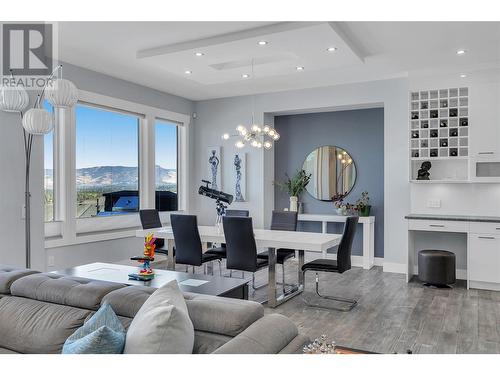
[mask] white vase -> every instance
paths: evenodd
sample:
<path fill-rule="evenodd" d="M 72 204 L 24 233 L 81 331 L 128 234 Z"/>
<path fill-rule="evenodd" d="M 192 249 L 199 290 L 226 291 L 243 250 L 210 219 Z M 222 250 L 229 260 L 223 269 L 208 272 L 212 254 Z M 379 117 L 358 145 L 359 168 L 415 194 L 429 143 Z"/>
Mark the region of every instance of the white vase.
<path fill-rule="evenodd" d="M 296 196 L 291 196 L 290 199 L 290 205 L 289 210 L 293 212 L 297 212 L 298 210 L 298 197 Z"/>

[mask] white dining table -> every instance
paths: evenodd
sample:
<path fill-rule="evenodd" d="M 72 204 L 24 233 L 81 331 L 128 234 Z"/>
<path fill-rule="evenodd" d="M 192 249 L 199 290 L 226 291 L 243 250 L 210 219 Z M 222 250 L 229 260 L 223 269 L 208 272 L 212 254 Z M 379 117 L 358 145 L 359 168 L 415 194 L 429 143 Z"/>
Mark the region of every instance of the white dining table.
<path fill-rule="evenodd" d="M 325 233 L 285 231 L 260 229 L 254 229 L 254 233 L 256 244 L 258 248 L 267 248 L 269 253 L 269 263 L 268 300 L 267 302 L 270 307 L 275 307 L 283 303 L 293 297 L 302 292 L 304 288 L 304 281 L 301 269 L 304 262 L 304 256 L 305 252 L 316 253 L 319 258 L 327 258 L 327 249 L 339 245 L 342 235 Z M 277 294 L 276 270 L 276 249 L 280 248 L 296 249 L 298 253 L 298 282 L 297 286 L 287 293 Z M 172 250 L 174 246 L 174 236 L 171 227 L 164 227 L 155 229 L 137 230 L 136 237 L 144 237 L 152 231 L 155 237 L 165 239 L 169 250 L 168 254 L 167 269 L 175 270 L 175 259 Z M 198 229 L 202 243 L 225 243 L 225 238 L 222 228 L 214 226 L 199 226 Z"/>

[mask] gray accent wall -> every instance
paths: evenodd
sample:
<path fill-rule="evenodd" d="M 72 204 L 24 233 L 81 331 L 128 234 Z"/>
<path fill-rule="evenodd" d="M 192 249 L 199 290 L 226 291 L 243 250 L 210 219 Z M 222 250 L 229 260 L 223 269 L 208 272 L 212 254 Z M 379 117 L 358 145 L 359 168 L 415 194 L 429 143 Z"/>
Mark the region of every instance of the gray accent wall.
<path fill-rule="evenodd" d="M 320 146 L 327 145 L 339 146 L 349 152 L 356 164 L 357 176 L 356 184 L 350 194 L 344 200 L 353 204 L 363 191 L 369 191 L 372 215 L 376 217 L 375 226 L 375 257 L 384 257 L 384 108 L 363 109 L 328 112 L 275 116 L 274 123 L 282 138 L 275 144 L 275 180 L 283 180 L 286 172 L 291 176 L 301 167 L 305 158 L 311 151 Z M 300 199 L 303 204 L 303 213 L 328 214 L 335 214 L 335 208 L 332 202 L 325 202 L 314 199 L 309 193 L 305 192 Z M 275 209 L 281 210 L 289 205 L 288 195 L 275 187 Z M 353 255 L 361 255 L 362 243 L 362 226 L 359 225 L 353 245 Z M 299 230 L 310 231 L 321 231 L 321 223 L 299 223 Z M 343 226 L 337 223 L 329 223 L 328 231 L 332 233 L 341 233 Z"/>

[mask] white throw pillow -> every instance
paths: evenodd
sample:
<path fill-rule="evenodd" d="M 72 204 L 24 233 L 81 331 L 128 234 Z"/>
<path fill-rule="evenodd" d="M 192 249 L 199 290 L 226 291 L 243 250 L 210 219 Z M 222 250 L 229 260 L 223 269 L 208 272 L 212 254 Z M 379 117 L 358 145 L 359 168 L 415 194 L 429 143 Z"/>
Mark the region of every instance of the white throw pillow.
<path fill-rule="evenodd" d="M 146 301 L 137 313 L 132 322 L 127 332 L 125 345 L 124 354 L 191 354 L 193 350 L 194 340 L 194 328 L 189 316 L 186 304 L 182 293 L 178 286 L 177 281 L 173 280 L 155 291 Z"/>

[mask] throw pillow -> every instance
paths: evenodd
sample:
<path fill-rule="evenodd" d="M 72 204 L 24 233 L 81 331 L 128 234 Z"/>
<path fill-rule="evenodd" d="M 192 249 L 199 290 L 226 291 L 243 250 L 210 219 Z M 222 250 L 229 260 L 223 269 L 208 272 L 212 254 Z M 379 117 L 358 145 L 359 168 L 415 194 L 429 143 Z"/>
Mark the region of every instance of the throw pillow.
<path fill-rule="evenodd" d="M 124 348 L 126 333 L 124 327 L 115 313 L 109 304 L 105 303 L 84 325 L 75 331 L 66 341 L 63 347 L 62 354 L 121 354 Z"/>
<path fill-rule="evenodd" d="M 189 316 L 186 303 L 184 297 L 175 279 L 155 291 L 146 301 L 137 313 L 132 322 L 127 333 L 124 354 L 191 354 L 193 349 L 194 341 L 194 328 Z"/>

